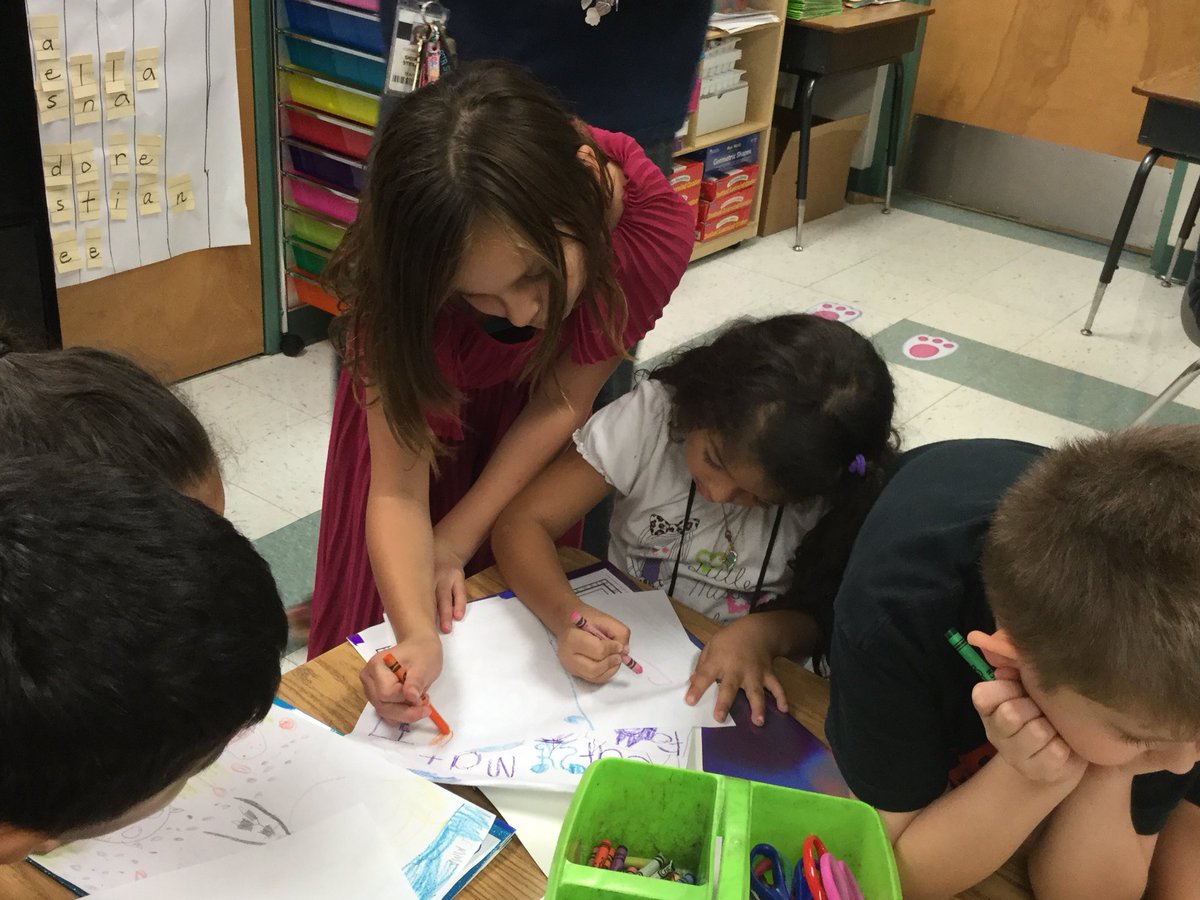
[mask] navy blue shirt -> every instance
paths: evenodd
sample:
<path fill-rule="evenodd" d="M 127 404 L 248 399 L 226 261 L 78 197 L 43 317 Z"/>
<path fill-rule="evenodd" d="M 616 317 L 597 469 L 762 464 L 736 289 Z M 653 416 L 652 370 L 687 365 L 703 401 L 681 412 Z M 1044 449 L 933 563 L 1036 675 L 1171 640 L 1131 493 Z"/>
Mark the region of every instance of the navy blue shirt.
<path fill-rule="evenodd" d="M 712 6 L 711 0 L 626 0 L 594 26 L 587 25 L 577 0 L 444 0 L 450 14 L 447 31 L 455 39 L 459 62 L 498 58 L 515 61 L 558 92 L 577 116 L 590 125 L 628 134 L 645 147 L 671 140 L 687 116 L 687 108 Z M 396 0 L 382 0 L 380 12 L 386 52 L 390 52 Z"/>
<path fill-rule="evenodd" d="M 1004 494 L 1045 451 L 1042 447 L 1016 441 L 979 439 L 942 442 L 910 451 L 865 520 L 857 538 L 834 607 L 829 706 L 825 730 L 842 775 L 856 796 L 879 809 L 900 812 L 920 810 L 972 775 L 994 755 L 970 696 L 977 677 L 945 640 L 946 629 L 994 631 L 995 626 L 978 565 L 995 510 Z M 1162 771 L 1134 778 L 1131 799 L 1131 819 L 1138 834 L 1157 833 L 1181 798 L 1200 803 L 1200 764 L 1185 776 Z"/>

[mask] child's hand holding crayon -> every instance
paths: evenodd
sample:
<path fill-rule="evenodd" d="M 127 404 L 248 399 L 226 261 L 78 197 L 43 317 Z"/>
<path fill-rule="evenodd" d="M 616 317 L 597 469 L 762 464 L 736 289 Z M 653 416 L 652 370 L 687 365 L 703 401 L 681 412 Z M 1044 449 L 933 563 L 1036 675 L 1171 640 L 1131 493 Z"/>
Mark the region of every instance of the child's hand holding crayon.
<path fill-rule="evenodd" d="M 1072 750 L 1028 693 L 1023 684 L 1017 662 L 988 648 L 985 635 L 980 632 L 970 632 L 968 642 L 982 650 L 989 664 L 995 668 L 994 681 L 982 681 L 973 688 L 972 700 L 984 724 L 986 735 L 1000 757 L 1029 781 L 1046 784 L 1074 785 L 1080 781 L 1088 764 Z"/>
<path fill-rule="evenodd" d="M 614 676 L 628 656 L 629 628 L 618 620 L 589 606 L 581 605 L 563 624 L 556 634 L 557 651 L 559 659 L 565 670 L 571 674 L 593 683 L 605 683 Z M 633 664 L 634 671 L 640 671 L 640 666 Z M 582 618 L 584 625 L 577 624 Z"/>
<path fill-rule="evenodd" d="M 360 679 L 368 699 L 380 717 L 390 724 L 410 724 L 428 716 L 430 711 L 427 699 L 428 689 L 440 674 L 442 666 L 442 648 L 440 639 L 435 632 L 425 635 L 407 637 L 389 650 L 377 653 L 360 672 Z M 407 674 L 402 684 L 383 658 L 388 652 L 398 661 Z"/>

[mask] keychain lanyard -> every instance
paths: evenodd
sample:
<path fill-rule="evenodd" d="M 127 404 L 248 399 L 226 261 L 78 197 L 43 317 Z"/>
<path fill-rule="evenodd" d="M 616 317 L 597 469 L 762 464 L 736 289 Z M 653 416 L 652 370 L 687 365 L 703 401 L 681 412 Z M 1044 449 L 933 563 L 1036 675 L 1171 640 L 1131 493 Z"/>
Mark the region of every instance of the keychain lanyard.
<path fill-rule="evenodd" d="M 416 0 L 400 0 L 397 4 L 384 88 L 386 93 L 394 95 L 405 95 L 438 80 L 454 63 L 454 44 L 447 31 L 449 9 L 435 0 L 420 2 Z"/>
<path fill-rule="evenodd" d="M 696 493 L 696 484 L 692 479 L 690 487 L 680 534 L 680 540 L 675 557 L 670 584 L 667 593 L 669 597 L 674 595 L 682 553 L 683 545 L 690 527 L 690 519 Z M 767 569 L 781 524 L 784 508 L 781 504 L 777 512 L 756 586 L 752 603 L 756 602 L 762 591 L 766 576 Z"/>

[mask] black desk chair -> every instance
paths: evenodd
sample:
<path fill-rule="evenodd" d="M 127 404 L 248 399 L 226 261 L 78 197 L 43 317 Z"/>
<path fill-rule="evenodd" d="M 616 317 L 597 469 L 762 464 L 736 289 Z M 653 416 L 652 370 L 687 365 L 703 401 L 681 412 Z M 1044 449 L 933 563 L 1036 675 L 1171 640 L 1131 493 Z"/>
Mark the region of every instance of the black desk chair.
<path fill-rule="evenodd" d="M 1181 299 L 1181 320 L 1185 334 L 1195 346 L 1200 347 L 1200 251 L 1198 249 L 1191 276 Z M 1170 403 L 1200 375 L 1200 358 L 1186 367 L 1171 383 L 1131 425 L 1146 425 L 1165 406 Z"/>

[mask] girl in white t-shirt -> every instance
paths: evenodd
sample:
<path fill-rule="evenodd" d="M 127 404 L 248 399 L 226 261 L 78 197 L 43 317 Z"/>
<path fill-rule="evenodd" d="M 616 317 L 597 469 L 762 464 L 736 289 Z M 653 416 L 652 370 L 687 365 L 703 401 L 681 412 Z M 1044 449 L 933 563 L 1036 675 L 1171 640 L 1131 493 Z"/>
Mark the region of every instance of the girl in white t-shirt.
<path fill-rule="evenodd" d="M 582 603 L 571 590 L 557 559 L 553 540 L 611 492 L 617 493 L 610 528 L 609 560 L 629 574 L 658 588 L 724 625 L 702 653 L 686 699 L 693 704 L 714 680 L 722 682 L 713 714 L 721 722 L 740 687 L 746 691 L 756 724 L 763 723 L 764 687 L 786 712 L 786 697 L 771 668 L 773 657 L 818 655 L 826 642 L 832 601 L 858 527 L 882 486 L 895 452 L 893 383 L 886 365 L 868 340 L 843 323 L 798 314 L 735 323 L 710 345 L 685 350 L 626 395 L 593 415 L 558 459 L 512 501 L 493 529 L 493 551 L 510 587 L 557 637 L 558 655 L 566 671 L 592 682 L 605 682 L 617 671 L 630 634 L 622 623 Z M 571 625 L 575 610 L 613 639 L 605 641 Z"/>

